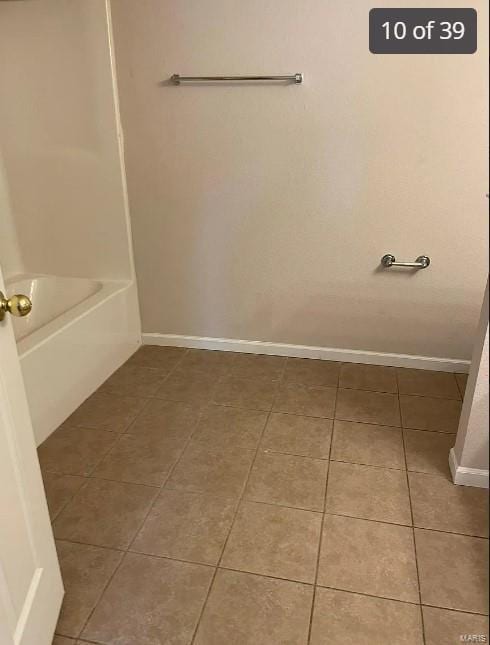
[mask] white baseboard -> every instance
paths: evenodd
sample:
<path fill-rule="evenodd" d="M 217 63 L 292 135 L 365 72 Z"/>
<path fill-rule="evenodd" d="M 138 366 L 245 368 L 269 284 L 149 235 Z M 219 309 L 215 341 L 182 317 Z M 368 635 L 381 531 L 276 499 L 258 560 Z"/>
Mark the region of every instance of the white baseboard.
<path fill-rule="evenodd" d="M 374 352 L 370 351 L 330 348 L 287 344 L 268 342 L 192 336 L 152 333 L 142 333 L 143 344 L 149 345 L 172 346 L 202 349 L 273 355 L 347 362 L 406 367 L 438 371 L 468 373 L 471 361 L 421 356 Z"/>
<path fill-rule="evenodd" d="M 450 469 L 454 483 L 458 485 L 469 486 L 483 488 L 489 488 L 489 470 L 486 470 L 470 468 L 459 466 L 454 450 L 454 448 L 451 448 L 449 456 L 449 463 Z"/>

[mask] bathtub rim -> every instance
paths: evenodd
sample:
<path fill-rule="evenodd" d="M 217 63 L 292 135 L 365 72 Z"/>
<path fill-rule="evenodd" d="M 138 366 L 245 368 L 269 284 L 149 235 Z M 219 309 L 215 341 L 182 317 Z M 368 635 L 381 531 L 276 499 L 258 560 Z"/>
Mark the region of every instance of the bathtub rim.
<path fill-rule="evenodd" d="M 55 292 L 57 291 L 59 282 L 59 289 L 63 291 L 64 296 L 67 283 L 71 283 L 70 288 L 77 289 L 83 284 L 84 288 L 89 288 L 88 295 L 84 295 L 80 298 L 43 323 L 37 324 L 33 329 L 29 329 L 29 325 L 31 317 L 35 318 L 39 307 L 38 301 L 34 301 L 35 306 L 33 312 L 25 318 L 21 318 L 13 319 L 14 334 L 17 345 L 48 325 L 58 319 L 67 312 L 98 293 L 102 289 L 103 285 L 102 281 L 90 278 L 84 278 L 27 272 L 23 272 L 12 275 L 5 281 L 6 287 L 8 293 L 22 293 L 33 299 L 32 292 L 37 292 L 37 287 L 36 283 L 40 283 L 40 287 L 38 297 L 42 297 L 42 283 L 55 283 Z M 18 322 L 19 323 L 22 334 L 18 339 L 16 328 Z M 22 324 L 27 324 L 27 328 L 22 330 Z"/>
<path fill-rule="evenodd" d="M 90 296 L 61 314 L 54 319 L 17 342 L 17 350 L 20 359 L 28 355 L 39 347 L 45 344 L 63 330 L 68 328 L 81 319 L 87 316 L 102 303 L 134 284 L 134 280 L 96 280 L 92 278 L 84 278 L 101 285 L 100 289 Z M 85 279 L 65 276 L 55 276 L 47 274 L 19 274 L 10 278 L 8 282 L 11 284 L 19 279 L 49 277 L 72 279 Z"/>

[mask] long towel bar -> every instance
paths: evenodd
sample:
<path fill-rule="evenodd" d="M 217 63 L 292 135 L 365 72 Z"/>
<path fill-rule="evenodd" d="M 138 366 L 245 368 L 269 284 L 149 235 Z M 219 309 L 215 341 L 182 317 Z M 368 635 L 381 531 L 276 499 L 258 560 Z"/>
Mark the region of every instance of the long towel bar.
<path fill-rule="evenodd" d="M 243 81 L 247 82 L 268 81 L 272 81 L 287 82 L 297 84 L 301 84 L 303 81 L 303 74 L 299 73 L 291 75 L 281 75 L 259 76 L 181 76 L 177 74 L 172 75 L 170 79 L 173 84 L 178 85 L 184 82 L 230 82 Z"/>

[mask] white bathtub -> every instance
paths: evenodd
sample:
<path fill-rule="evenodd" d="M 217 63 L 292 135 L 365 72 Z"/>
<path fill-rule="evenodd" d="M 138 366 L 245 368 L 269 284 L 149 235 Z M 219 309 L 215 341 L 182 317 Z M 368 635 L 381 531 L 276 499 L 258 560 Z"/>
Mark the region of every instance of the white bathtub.
<path fill-rule="evenodd" d="M 30 315 L 22 319 L 11 317 L 16 338 L 36 440 L 38 445 L 55 429 L 116 369 L 136 350 L 141 341 L 139 317 L 135 283 L 128 281 L 102 281 L 41 275 L 19 275 L 5 281 L 9 294 L 22 293 L 31 297 L 33 308 Z"/>

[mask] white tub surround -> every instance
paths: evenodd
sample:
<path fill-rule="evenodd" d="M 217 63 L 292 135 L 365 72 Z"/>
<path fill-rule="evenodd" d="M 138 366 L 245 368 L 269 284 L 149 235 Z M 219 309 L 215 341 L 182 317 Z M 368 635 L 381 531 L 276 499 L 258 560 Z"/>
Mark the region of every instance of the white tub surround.
<path fill-rule="evenodd" d="M 137 349 L 141 342 L 136 287 L 133 281 L 99 281 L 51 276 L 24 276 L 8 280 L 7 285 L 9 293 L 24 293 L 30 297 L 33 303 L 32 313 L 26 318 L 13 320 L 28 401 L 37 445 L 45 439 Z"/>
<path fill-rule="evenodd" d="M 126 183 L 109 1 L 45 0 L 41 2 L 0 2 L 0 86 L 8 101 L 0 101 L 0 260 L 10 295 L 20 291 L 33 298 L 33 310 L 27 318 L 13 321 L 35 436 L 38 445 L 82 403 L 93 391 L 136 350 L 140 343 L 140 324 Z"/>

